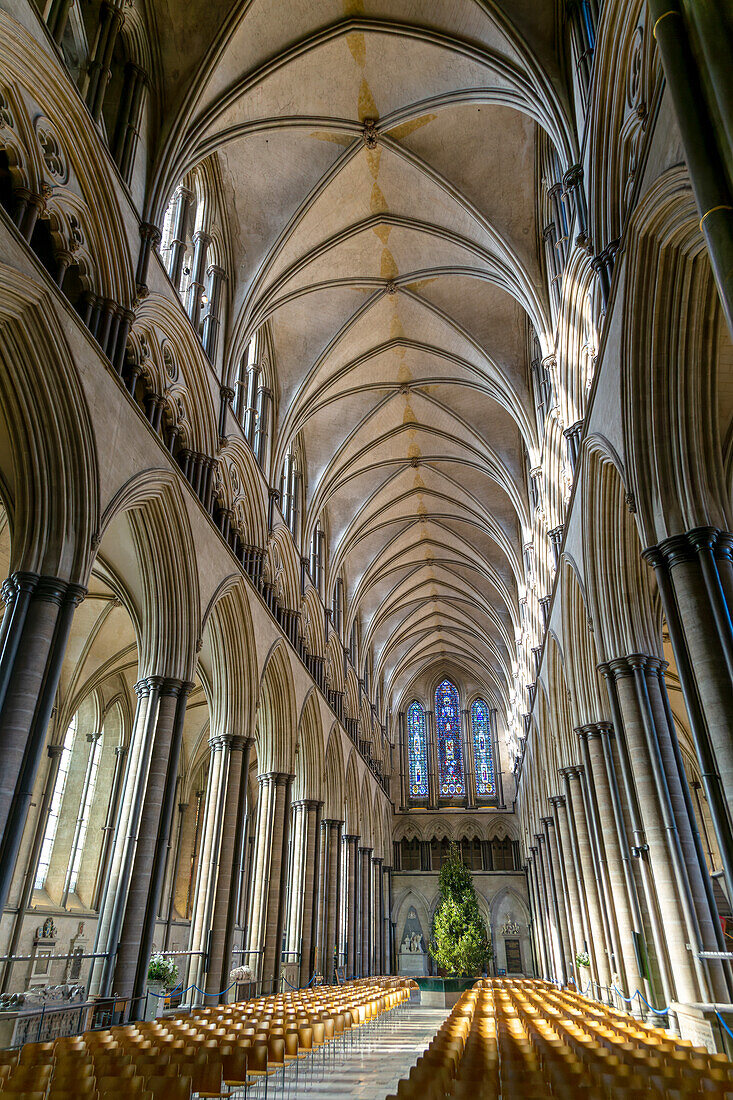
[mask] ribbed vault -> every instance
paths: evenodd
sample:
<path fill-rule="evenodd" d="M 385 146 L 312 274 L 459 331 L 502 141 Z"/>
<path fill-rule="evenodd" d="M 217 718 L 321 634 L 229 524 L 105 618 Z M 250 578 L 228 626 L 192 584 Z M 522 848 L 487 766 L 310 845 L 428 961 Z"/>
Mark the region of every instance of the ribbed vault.
<path fill-rule="evenodd" d="M 548 355 L 549 309 L 543 283 L 536 205 L 536 143 L 538 126 L 547 132 L 564 164 L 574 156 L 554 66 L 554 4 L 457 0 L 422 5 L 411 0 L 300 0 L 283 8 L 264 0 L 238 5 L 208 3 L 206 16 L 192 3 L 190 13 L 202 32 L 180 44 L 182 68 L 196 73 L 161 152 L 152 215 L 158 218 L 178 180 L 204 158 L 216 156 L 231 233 L 233 264 L 228 373 L 231 381 L 251 336 L 266 323 L 274 352 L 276 418 L 269 478 L 276 485 L 286 454 L 297 445 L 306 492 L 301 544 L 306 554 L 316 523 L 327 534 L 326 603 L 340 577 L 346 592 L 345 637 L 358 622 L 361 668 L 369 661 L 384 700 L 395 699 L 424 668 L 449 656 L 472 670 L 504 710 L 515 671 L 522 547 L 531 525 L 525 473 L 538 451 L 528 365 L 534 341 Z"/>

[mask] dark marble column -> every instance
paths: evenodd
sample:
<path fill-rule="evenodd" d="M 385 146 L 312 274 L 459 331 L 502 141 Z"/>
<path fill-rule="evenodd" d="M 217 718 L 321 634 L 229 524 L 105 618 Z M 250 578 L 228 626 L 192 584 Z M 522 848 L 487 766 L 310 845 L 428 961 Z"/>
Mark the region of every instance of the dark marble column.
<path fill-rule="evenodd" d="M 99 26 L 88 70 L 88 79 L 85 98 L 95 123 L 100 121 L 106 90 L 111 74 L 111 66 L 115 43 L 124 22 L 124 13 L 121 5 L 105 0 L 100 7 L 99 18 Z"/>
<path fill-rule="evenodd" d="M 138 831 L 131 860 L 131 870 L 123 918 L 120 925 L 119 943 L 114 971 L 114 989 L 124 996 L 143 997 L 146 988 L 148 962 L 152 950 L 155 922 L 159 911 L 166 855 L 172 823 L 186 703 L 193 685 L 176 679 L 162 678 L 157 685 L 155 725 L 150 727 L 152 743 L 147 774 L 138 775 L 138 784 L 144 784 L 142 803 Z M 114 945 L 112 941 L 107 950 L 114 951 Z"/>
<path fill-rule="evenodd" d="M 0 757 L 3 763 L 0 776 L 0 910 L 6 905 L 35 782 L 41 760 L 74 612 L 87 591 L 82 586 L 30 573 L 15 573 L 3 585 L 5 610 L 0 628 Z"/>
<path fill-rule="evenodd" d="M 733 711 L 733 642 L 731 635 L 730 607 L 733 602 L 733 568 L 731 564 L 730 535 L 705 527 L 689 534 L 668 539 L 642 554 L 654 568 L 690 724 L 690 728 L 720 852 L 729 895 L 733 889 L 733 743 L 728 730 L 730 715 Z"/>
<path fill-rule="evenodd" d="M 251 739 L 232 735 L 229 744 L 229 763 L 224 801 L 218 868 L 212 916 L 208 969 L 205 988 L 210 995 L 224 990 L 230 985 L 229 976 L 232 965 L 232 953 L 238 905 L 239 870 L 246 829 L 248 776 Z M 209 997 L 207 1003 L 213 1003 Z"/>
<path fill-rule="evenodd" d="M 374 894 L 372 930 L 373 946 L 372 954 L 373 962 L 373 974 L 380 975 L 384 973 L 383 948 L 383 931 L 384 909 L 382 886 L 382 866 L 384 861 L 382 857 L 373 857 L 372 862 L 372 877 Z"/>
<path fill-rule="evenodd" d="M 346 850 L 346 912 L 347 978 L 353 978 L 357 972 L 357 937 L 358 923 L 357 908 L 359 853 L 358 849 L 359 835 L 347 835 L 343 837 Z"/>
<path fill-rule="evenodd" d="M 360 861 L 361 883 L 359 911 L 361 940 L 360 973 L 362 977 L 372 974 L 371 967 L 372 899 L 371 878 L 371 864 L 372 848 L 359 847 Z"/>
<path fill-rule="evenodd" d="M 322 872 L 319 857 L 319 836 L 321 828 L 322 801 L 306 800 L 303 807 L 305 813 L 303 847 L 304 851 L 303 902 L 301 934 L 301 964 L 300 979 L 302 985 L 306 985 L 310 980 L 317 967 L 316 957 L 318 900 L 320 877 Z"/>

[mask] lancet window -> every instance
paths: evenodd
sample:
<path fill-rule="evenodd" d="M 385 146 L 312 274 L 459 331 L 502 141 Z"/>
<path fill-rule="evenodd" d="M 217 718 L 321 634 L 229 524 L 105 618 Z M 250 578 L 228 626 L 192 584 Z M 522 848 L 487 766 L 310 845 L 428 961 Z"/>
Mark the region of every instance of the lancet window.
<path fill-rule="evenodd" d="M 493 797 L 496 793 L 492 747 L 489 709 L 484 699 L 476 699 L 471 706 L 470 713 L 471 729 L 473 745 L 476 782 L 476 793 L 479 798 Z"/>
<path fill-rule="evenodd" d="M 457 688 L 451 681 L 446 679 L 438 686 L 435 696 L 435 708 L 437 739 L 438 773 L 439 793 L 440 797 L 449 799 L 461 797 L 465 795 L 463 757 L 461 745 L 460 706 Z"/>
<path fill-rule="evenodd" d="M 426 722 L 424 710 L 416 700 L 407 709 L 407 726 L 409 769 L 410 795 L 413 799 L 428 798 L 428 775 Z"/>

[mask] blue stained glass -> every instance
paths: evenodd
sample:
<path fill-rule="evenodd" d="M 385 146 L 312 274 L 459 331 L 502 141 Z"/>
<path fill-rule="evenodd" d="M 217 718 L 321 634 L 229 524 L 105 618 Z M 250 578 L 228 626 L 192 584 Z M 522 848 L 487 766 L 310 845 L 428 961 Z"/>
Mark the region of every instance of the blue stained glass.
<path fill-rule="evenodd" d="M 419 703 L 415 701 L 409 707 L 407 711 L 407 718 L 410 794 L 412 798 L 428 798 L 428 790 L 427 743 L 425 714 Z"/>
<path fill-rule="evenodd" d="M 489 709 L 483 699 L 476 699 L 472 705 L 470 715 L 473 741 L 476 776 L 476 789 L 478 797 L 492 797 L 496 794 L 491 739 Z"/>
<path fill-rule="evenodd" d="M 453 798 L 460 797 L 465 794 L 461 741 L 459 696 L 456 687 L 448 680 L 444 680 L 436 690 L 435 705 L 438 751 L 439 793 L 441 797 Z"/>

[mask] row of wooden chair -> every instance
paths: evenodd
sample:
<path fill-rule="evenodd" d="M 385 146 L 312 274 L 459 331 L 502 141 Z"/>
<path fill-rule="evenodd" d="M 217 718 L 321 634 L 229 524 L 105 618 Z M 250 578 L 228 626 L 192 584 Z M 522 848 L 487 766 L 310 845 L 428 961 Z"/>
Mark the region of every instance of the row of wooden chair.
<path fill-rule="evenodd" d="M 693 1100 L 733 1100 L 733 1067 L 724 1054 L 712 1054 L 658 1027 L 647 1025 L 618 1010 L 588 1000 L 574 990 L 560 990 L 549 983 L 529 980 L 484 979 L 463 995 L 427 1049 L 390 1100 L 442 1100 L 446 1097 L 477 1100 L 520 1097 L 524 1100 Z"/>
<path fill-rule="evenodd" d="M 122 1100 L 184 1100 L 223 1097 L 263 1082 L 278 1073 L 308 1057 L 403 1004 L 411 994 L 405 983 L 389 979 L 366 979 L 335 987 L 321 987 L 247 1001 L 199 1008 L 187 1013 L 25 1046 L 18 1052 L 0 1052 L 0 1095 L 17 1100 Z"/>

